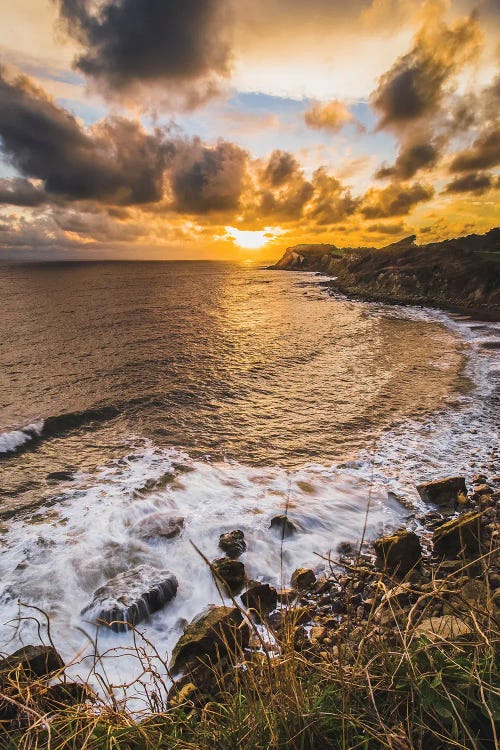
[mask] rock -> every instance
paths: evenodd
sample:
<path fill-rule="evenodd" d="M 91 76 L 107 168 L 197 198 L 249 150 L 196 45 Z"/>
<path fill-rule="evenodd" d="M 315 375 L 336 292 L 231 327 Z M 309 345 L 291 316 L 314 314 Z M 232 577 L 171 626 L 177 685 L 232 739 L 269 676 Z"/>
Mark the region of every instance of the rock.
<path fill-rule="evenodd" d="M 327 636 L 328 631 L 326 627 L 322 626 L 312 626 L 309 635 L 311 643 L 314 644 L 322 642 Z"/>
<path fill-rule="evenodd" d="M 277 605 L 278 596 L 275 588 L 265 583 L 251 582 L 249 588 L 241 595 L 241 599 L 244 605 L 247 609 L 252 609 L 261 614 L 267 613 L 275 609 Z"/>
<path fill-rule="evenodd" d="M 276 516 L 272 518 L 270 525 L 270 529 L 278 530 L 283 538 L 286 538 L 292 535 L 298 531 L 298 526 L 285 515 L 281 514 Z"/>
<path fill-rule="evenodd" d="M 480 550 L 481 527 L 480 523 L 481 513 L 475 512 L 470 512 L 461 515 L 451 520 L 446 522 L 435 529 L 433 533 L 433 547 L 435 553 L 446 557 L 458 555 L 461 551 L 474 554 L 479 554 Z"/>
<path fill-rule="evenodd" d="M 474 495 L 478 496 L 485 495 L 491 495 L 493 491 L 493 490 L 488 484 L 484 483 L 480 484 L 477 484 L 474 488 Z"/>
<path fill-rule="evenodd" d="M 188 625 L 173 650 L 170 668 L 174 675 L 185 669 L 189 662 L 197 662 L 209 659 L 213 661 L 234 652 L 238 655 L 242 648 L 247 647 L 249 640 L 249 632 L 248 627 L 242 627 L 243 617 L 238 608 L 234 607 L 219 606 L 210 608 L 199 615 Z"/>
<path fill-rule="evenodd" d="M 278 594 L 278 601 L 282 604 L 286 605 L 292 603 L 297 597 L 298 593 L 295 589 L 291 588 L 285 588 L 279 590 L 277 596 Z"/>
<path fill-rule="evenodd" d="M 486 475 L 482 474 L 478 474 L 473 477 L 472 482 L 473 485 L 479 485 L 484 484 L 488 481 Z"/>
<path fill-rule="evenodd" d="M 418 536 L 413 532 L 403 530 L 379 539 L 374 542 L 374 547 L 377 559 L 377 563 L 382 569 L 386 569 L 390 572 L 396 571 L 402 574 L 406 573 L 420 562 L 422 550 Z"/>
<path fill-rule="evenodd" d="M 104 624 L 110 627 L 114 632 L 124 632 L 149 617 L 149 615 L 160 609 L 175 596 L 178 586 L 177 578 L 168 571 L 156 569 L 146 565 L 140 565 L 128 571 L 119 574 L 110 580 L 96 591 L 92 602 L 82 610 L 81 614 L 91 618 L 97 624 Z"/>
<path fill-rule="evenodd" d="M 239 557 L 242 554 L 248 549 L 244 537 L 243 531 L 239 530 L 235 530 L 230 532 L 220 535 L 219 543 L 219 547 L 225 552 L 228 557 L 233 558 Z"/>
<path fill-rule="evenodd" d="M 447 505 L 459 504 L 459 496 L 467 496 L 467 489 L 464 477 L 448 477 L 443 479 L 422 483 L 417 486 L 417 490 L 423 502 L 432 503 L 440 506 Z"/>
<path fill-rule="evenodd" d="M 414 631 L 416 635 L 424 635 L 433 640 L 441 638 L 448 639 L 468 635 L 471 631 L 470 627 L 462 620 L 456 616 L 448 614 L 440 616 L 428 618 L 416 626 Z"/>
<path fill-rule="evenodd" d="M 245 582 L 245 568 L 242 562 L 234 560 L 225 557 L 214 560 L 212 564 L 212 568 L 217 577 L 222 580 L 226 589 L 229 594 L 237 594 L 242 588 Z"/>
<path fill-rule="evenodd" d="M 301 568 L 297 568 L 294 572 L 291 577 L 291 586 L 295 589 L 299 591 L 309 588 L 314 585 L 316 581 L 316 577 L 314 573 L 311 569 Z"/>
<path fill-rule="evenodd" d="M 29 645 L 21 648 L 6 658 L 0 660 L 0 684 L 4 683 L 13 672 L 22 672 L 24 676 L 29 678 L 36 677 L 45 677 L 63 668 L 64 662 L 56 650 L 51 646 L 37 646 Z M 21 678 L 16 675 L 16 682 Z"/>
<path fill-rule="evenodd" d="M 67 481 L 71 481 L 74 475 L 72 471 L 65 471 L 63 470 L 61 471 L 50 472 L 47 476 L 47 480 Z"/>
<path fill-rule="evenodd" d="M 158 538 L 170 539 L 179 536 L 184 527 L 184 518 L 177 516 L 172 516 L 167 513 L 158 512 L 146 516 L 135 524 L 132 528 L 132 533 L 139 538 L 147 540 Z"/>

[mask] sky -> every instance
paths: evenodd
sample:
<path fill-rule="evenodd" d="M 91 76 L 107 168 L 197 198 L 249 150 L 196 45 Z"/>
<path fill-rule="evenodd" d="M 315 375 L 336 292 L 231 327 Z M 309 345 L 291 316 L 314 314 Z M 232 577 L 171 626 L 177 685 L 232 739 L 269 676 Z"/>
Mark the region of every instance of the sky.
<path fill-rule="evenodd" d="M 414 233 L 420 244 L 487 230 L 497 225 L 500 187 L 500 0 L 228 0 L 0 0 L 0 259 L 211 259 L 261 261 L 276 259 L 290 244 L 309 243 L 379 247 Z"/>

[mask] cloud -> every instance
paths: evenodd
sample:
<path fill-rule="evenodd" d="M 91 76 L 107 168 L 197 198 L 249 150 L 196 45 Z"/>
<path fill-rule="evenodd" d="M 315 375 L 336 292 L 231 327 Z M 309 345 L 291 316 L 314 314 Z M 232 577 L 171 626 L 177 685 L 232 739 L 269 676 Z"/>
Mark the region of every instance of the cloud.
<path fill-rule="evenodd" d="M 404 222 L 399 222 L 401 223 L 393 224 L 377 223 L 369 225 L 366 229 L 367 232 L 373 233 L 389 235 L 396 235 L 404 233 L 406 229 Z"/>
<path fill-rule="evenodd" d="M 227 3 L 221 0 L 104 0 L 97 5 L 89 0 L 58 0 L 60 16 L 67 31 L 84 49 L 75 62 L 78 69 L 95 80 L 105 89 L 121 94 L 132 91 L 139 86 L 155 84 L 182 94 L 188 107 L 214 94 L 217 89 L 217 81 L 229 73 L 230 53 L 228 35 L 229 20 Z"/>
<path fill-rule="evenodd" d="M 119 204 L 143 203 L 160 199 L 163 188 L 163 174 L 172 148 L 160 129 L 149 135 L 138 122 L 116 117 L 101 121 L 87 132 L 69 112 L 57 105 L 27 77 L 21 75 L 10 81 L 0 67 L 0 137 L 7 160 L 24 176 L 43 180 L 46 192 L 70 200 L 102 200 Z"/>
<path fill-rule="evenodd" d="M 500 163 L 500 127 L 494 127 L 491 129 L 481 134 L 473 143 L 471 147 L 460 152 L 454 157 L 450 165 L 450 172 L 457 172 L 478 170 L 495 166 Z"/>
<path fill-rule="evenodd" d="M 248 153 L 238 146 L 221 139 L 215 147 L 206 147 L 198 138 L 191 141 L 178 142 L 177 153 L 173 160 L 170 172 L 171 187 L 175 208 L 178 212 L 203 214 L 216 211 L 233 211 L 237 209 L 244 186 L 248 157 Z"/>
<path fill-rule="evenodd" d="M 455 179 L 446 186 L 445 192 L 450 193 L 455 193 L 472 192 L 478 194 L 482 194 L 494 184 L 494 181 L 491 175 L 482 173 L 471 173 Z"/>
<path fill-rule="evenodd" d="M 276 219 L 293 220 L 299 218 L 305 205 L 313 195 L 314 189 L 312 185 L 306 178 L 297 160 L 291 153 L 280 150 L 275 150 L 271 154 L 265 166 L 258 172 L 257 179 L 259 190 L 257 196 L 257 204 L 252 207 L 257 216 L 272 216 Z"/>
<path fill-rule="evenodd" d="M 337 99 L 326 103 L 314 102 L 308 111 L 306 111 L 304 117 L 306 123 L 310 128 L 317 129 L 322 129 L 334 133 L 338 132 L 348 123 L 356 122 L 356 120 L 345 104 Z"/>
<path fill-rule="evenodd" d="M 393 127 L 401 128 L 423 117 L 436 113 L 440 106 L 447 88 L 455 74 L 478 54 L 481 37 L 476 16 L 472 15 L 449 26 L 436 17 L 436 10 L 430 3 L 427 10 L 434 15 L 426 20 L 416 36 L 410 52 L 398 58 L 392 67 L 379 79 L 377 88 L 372 95 L 372 104 L 380 114 L 379 128 Z"/>
<path fill-rule="evenodd" d="M 47 200 L 47 196 L 44 190 L 36 186 L 28 180 L 20 178 L 4 178 L 0 180 L 0 204 L 5 204 L 14 205 L 22 207 L 36 207 L 44 204 Z"/>
<path fill-rule="evenodd" d="M 312 182 L 314 193 L 306 214 L 307 218 L 314 221 L 319 226 L 335 224 L 344 220 L 355 213 L 360 201 L 352 197 L 351 192 L 337 179 L 333 176 L 328 174 L 324 167 L 320 167 L 314 172 Z"/>
<path fill-rule="evenodd" d="M 414 176 L 419 170 L 432 168 L 437 162 L 439 155 L 438 149 L 436 145 L 430 142 L 418 142 L 402 146 L 393 166 L 383 165 L 375 174 L 376 179 L 395 178 L 405 180 Z"/>
<path fill-rule="evenodd" d="M 365 195 L 360 209 L 365 218 L 388 218 L 394 216 L 405 215 L 409 213 L 418 203 L 430 200 L 434 194 L 434 190 L 431 186 L 418 183 L 407 185 L 397 183 L 393 183 L 380 190 L 373 188 L 369 189 Z"/>

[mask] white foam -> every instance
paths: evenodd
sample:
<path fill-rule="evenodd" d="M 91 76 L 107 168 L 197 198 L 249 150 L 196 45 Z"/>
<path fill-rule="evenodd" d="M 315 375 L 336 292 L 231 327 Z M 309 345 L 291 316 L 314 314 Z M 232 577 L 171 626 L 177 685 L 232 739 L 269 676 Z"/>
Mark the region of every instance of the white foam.
<path fill-rule="evenodd" d="M 40 436 L 43 430 L 44 420 L 40 419 L 21 428 L 0 433 L 0 454 L 14 453 L 23 445 L 36 437 Z"/>

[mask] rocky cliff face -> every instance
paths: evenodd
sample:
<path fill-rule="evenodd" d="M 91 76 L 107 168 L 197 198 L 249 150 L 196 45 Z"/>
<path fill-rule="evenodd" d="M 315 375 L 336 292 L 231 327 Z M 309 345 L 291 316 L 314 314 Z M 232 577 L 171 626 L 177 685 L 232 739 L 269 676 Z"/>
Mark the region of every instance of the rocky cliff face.
<path fill-rule="evenodd" d="M 424 245 L 416 245 L 414 235 L 380 249 L 370 247 L 360 248 L 339 248 L 334 245 L 299 245 L 288 248 L 282 258 L 272 268 L 278 270 L 297 270 L 316 271 L 335 276 L 332 286 L 347 294 L 368 299 L 399 303 L 429 305 L 478 313 L 500 318 L 500 229 L 496 228 L 483 235 L 475 235 Z"/>

